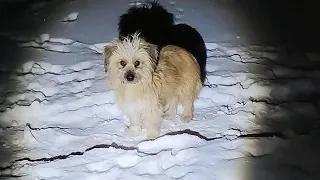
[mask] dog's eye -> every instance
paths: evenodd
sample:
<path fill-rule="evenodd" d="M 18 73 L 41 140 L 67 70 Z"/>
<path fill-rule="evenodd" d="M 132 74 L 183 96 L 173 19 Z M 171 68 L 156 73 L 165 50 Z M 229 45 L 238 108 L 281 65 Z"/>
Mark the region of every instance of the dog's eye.
<path fill-rule="evenodd" d="M 123 67 L 127 66 L 126 65 L 126 62 L 124 61 L 120 61 L 120 65 Z"/>
<path fill-rule="evenodd" d="M 134 66 L 137 67 L 140 65 L 140 61 L 135 61 Z"/>

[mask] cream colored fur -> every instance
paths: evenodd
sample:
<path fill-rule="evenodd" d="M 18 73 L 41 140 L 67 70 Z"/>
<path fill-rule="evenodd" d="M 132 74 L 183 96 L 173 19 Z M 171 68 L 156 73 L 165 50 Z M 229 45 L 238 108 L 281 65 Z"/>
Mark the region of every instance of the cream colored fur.
<path fill-rule="evenodd" d="M 187 122 L 193 119 L 193 104 L 199 93 L 202 87 L 200 76 L 200 69 L 194 57 L 187 51 L 179 47 L 170 45 L 163 47 L 159 54 L 156 46 L 148 43 L 139 37 L 139 34 L 135 34 L 122 41 L 115 40 L 105 47 L 105 62 L 107 71 L 107 75 L 116 93 L 117 98 L 117 102 L 120 108 L 128 117 L 130 121 L 130 125 L 127 134 L 131 136 L 138 136 L 143 126 L 147 129 L 147 139 L 154 139 L 160 135 L 160 128 L 162 120 L 177 115 L 177 106 L 180 104 L 185 108 L 181 116 L 182 121 Z M 127 71 L 134 72 L 136 80 L 128 82 L 124 77 Z M 125 61 L 127 65 L 123 68 L 119 61 Z M 135 67 L 135 61 L 140 61 L 140 66 Z"/>

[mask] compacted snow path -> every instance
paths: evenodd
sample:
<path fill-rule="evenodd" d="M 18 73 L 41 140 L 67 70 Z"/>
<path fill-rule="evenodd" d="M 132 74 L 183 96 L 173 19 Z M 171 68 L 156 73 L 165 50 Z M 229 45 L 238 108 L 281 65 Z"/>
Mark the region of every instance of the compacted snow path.
<path fill-rule="evenodd" d="M 320 150 L 311 138 L 319 134 L 316 122 L 319 117 L 316 102 L 308 102 L 309 95 L 319 94 L 316 91 L 318 70 L 309 71 L 297 70 L 293 61 L 290 68 L 277 61 L 281 53 L 277 48 L 253 46 L 247 47 L 224 44 L 207 43 L 208 53 L 207 82 L 195 104 L 195 116 L 193 121 L 187 124 L 180 123 L 179 118 L 163 121 L 161 137 L 153 141 L 144 141 L 145 133 L 136 138 L 127 137 L 124 132 L 129 123 L 115 105 L 113 92 L 108 85 L 102 60 L 88 60 L 72 65 L 53 65 L 46 62 L 27 62 L 9 79 L 17 84 L 13 87 L 2 87 L 2 91 L 6 96 L 2 97 L 0 111 L 1 125 L 0 134 L 8 138 L 2 148 L 15 152 L 9 160 L 1 164 L 0 169 L 2 177 L 27 180 L 42 179 L 48 180 L 103 179 L 111 180 L 116 179 L 158 179 L 213 180 L 288 179 L 293 178 L 316 179 L 317 168 L 313 166 Z M 86 45 L 69 40 L 56 38 L 48 38 L 46 48 L 55 50 L 80 48 L 100 54 L 103 44 Z M 44 48 L 34 40 L 21 45 Z M 49 45 L 58 40 L 60 44 L 59 48 Z M 315 62 L 309 61 L 310 66 Z M 307 146 L 311 149 L 302 149 Z M 286 154 L 289 148 L 290 154 Z"/>

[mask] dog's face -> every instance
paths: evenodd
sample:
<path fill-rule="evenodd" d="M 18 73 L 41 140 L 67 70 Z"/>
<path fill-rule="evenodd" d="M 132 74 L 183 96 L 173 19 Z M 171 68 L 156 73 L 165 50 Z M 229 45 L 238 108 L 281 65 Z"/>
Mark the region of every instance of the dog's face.
<path fill-rule="evenodd" d="M 157 61 L 158 52 L 156 46 L 148 43 L 141 39 L 138 34 L 134 34 L 134 35 L 125 39 L 121 41 L 117 40 L 112 42 L 105 47 L 105 64 L 107 73 L 112 82 L 112 83 L 131 84 L 135 85 L 145 81 L 149 82 L 152 78 L 152 74 L 156 65 Z"/>

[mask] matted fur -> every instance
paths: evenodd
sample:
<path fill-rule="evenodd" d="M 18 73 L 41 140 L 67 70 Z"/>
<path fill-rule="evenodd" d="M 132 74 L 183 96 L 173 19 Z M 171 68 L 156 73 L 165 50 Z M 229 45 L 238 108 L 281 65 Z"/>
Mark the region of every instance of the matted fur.
<path fill-rule="evenodd" d="M 158 53 L 155 46 L 148 43 L 135 34 L 131 38 L 127 38 L 122 41 L 116 40 L 105 47 L 105 52 L 107 71 L 108 77 L 116 93 L 117 103 L 122 111 L 127 115 L 130 121 L 130 126 L 126 133 L 131 136 L 136 136 L 140 134 L 142 125 L 147 129 L 147 139 L 153 139 L 159 136 L 160 132 L 160 127 L 162 120 L 176 115 L 178 103 L 185 107 L 181 117 L 184 122 L 189 122 L 193 117 L 193 105 L 194 101 L 197 97 L 202 85 L 200 78 L 200 69 L 198 64 L 194 57 L 187 51 L 180 47 L 171 45 L 163 47 L 159 54 L 158 64 L 156 64 Z M 133 71 L 136 76 L 137 80 L 128 82 L 124 78 L 126 71 Z M 138 60 L 142 62 L 140 67 L 134 67 L 134 62 Z M 120 61 L 126 61 L 127 65 L 124 67 L 121 66 Z"/>

